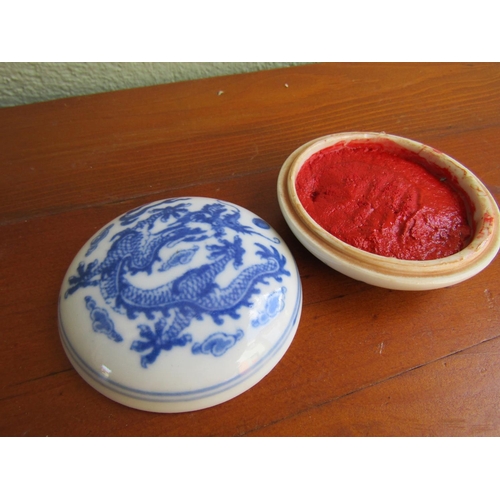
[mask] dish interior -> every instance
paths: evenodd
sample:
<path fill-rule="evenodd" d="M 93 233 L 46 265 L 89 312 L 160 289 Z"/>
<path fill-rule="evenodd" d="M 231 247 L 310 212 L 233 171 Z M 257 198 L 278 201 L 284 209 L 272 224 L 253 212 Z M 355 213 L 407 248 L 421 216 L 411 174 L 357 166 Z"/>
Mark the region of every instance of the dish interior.
<path fill-rule="evenodd" d="M 430 260 L 449 256 L 460 251 L 470 243 L 474 229 L 473 213 L 474 205 L 450 171 L 390 141 L 353 140 L 347 143 L 343 141 L 314 153 L 304 161 L 295 179 L 295 190 L 302 206 L 318 225 L 339 239 L 355 247 L 374 254 L 406 260 Z"/>

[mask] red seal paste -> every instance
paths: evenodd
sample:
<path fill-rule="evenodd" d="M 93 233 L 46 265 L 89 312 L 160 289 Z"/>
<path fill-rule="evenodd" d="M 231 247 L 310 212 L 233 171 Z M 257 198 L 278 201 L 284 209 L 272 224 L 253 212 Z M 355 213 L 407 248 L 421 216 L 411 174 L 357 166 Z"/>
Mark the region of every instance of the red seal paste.
<path fill-rule="evenodd" d="M 399 147 L 389 141 L 385 143 L 362 141 L 352 141 L 347 144 L 341 143 L 317 152 L 306 161 L 297 175 L 296 190 L 303 207 L 316 222 L 334 236 L 355 247 L 378 255 L 407 260 L 428 260 L 446 257 L 463 249 L 469 242 L 472 236 L 471 205 L 448 171 L 430 163 L 416 154 Z"/>

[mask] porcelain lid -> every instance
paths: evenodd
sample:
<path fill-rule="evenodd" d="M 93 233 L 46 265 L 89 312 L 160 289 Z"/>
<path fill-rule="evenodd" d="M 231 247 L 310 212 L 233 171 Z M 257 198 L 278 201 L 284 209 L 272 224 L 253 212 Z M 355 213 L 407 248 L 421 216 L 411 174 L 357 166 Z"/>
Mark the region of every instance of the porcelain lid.
<path fill-rule="evenodd" d="M 161 412 L 181 412 L 201 409 L 221 403 L 237 396 L 257 383 L 279 362 L 291 343 L 297 329 L 302 305 L 301 282 L 295 262 L 285 243 L 266 222 L 242 207 L 210 198 L 178 198 L 163 200 L 137 208 L 112 221 L 87 242 L 72 262 L 63 281 L 59 301 L 59 327 L 62 344 L 73 366 L 90 385 L 113 400 L 138 409 Z"/>

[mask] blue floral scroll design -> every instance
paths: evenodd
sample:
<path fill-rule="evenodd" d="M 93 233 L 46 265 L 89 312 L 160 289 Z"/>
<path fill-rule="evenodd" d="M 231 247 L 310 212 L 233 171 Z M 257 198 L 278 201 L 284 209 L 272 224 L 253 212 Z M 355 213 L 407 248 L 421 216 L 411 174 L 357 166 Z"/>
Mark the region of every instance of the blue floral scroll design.
<path fill-rule="evenodd" d="M 190 199 L 174 199 L 135 209 L 121 217 L 119 227 L 123 228 L 112 235 L 98 236 L 99 242 L 107 238 L 108 249 L 104 258 L 80 262 L 74 275 L 70 276 L 64 296 L 66 300 L 79 289 L 97 286 L 106 304 L 116 312 L 138 321 L 139 338 L 133 341 L 130 348 L 141 354 L 141 366 L 145 368 L 156 361 L 161 352 L 192 343 L 192 336 L 187 332 L 193 320 L 201 320 L 205 317 L 211 318 L 216 325 L 223 325 L 226 318 L 239 319 L 242 309 L 253 307 L 253 297 L 260 294 L 259 284 L 268 285 L 271 279 L 279 283 L 290 274 L 287 268 L 287 259 L 277 248 L 281 243 L 278 238 L 264 234 L 271 228 L 259 218 L 252 219 L 253 227 L 241 223 L 241 210 L 235 206 L 216 201 L 205 204 L 202 208 L 194 209 Z M 241 338 L 243 333 L 239 331 L 233 335 L 220 331 L 192 346 L 192 353 L 221 356 Z M 99 331 L 108 332 L 111 339 L 117 341 L 118 335 L 110 325 L 111 320 L 104 309 L 98 308 L 86 298 L 87 306 L 92 314 L 99 316 Z M 165 278 L 156 288 L 141 288 L 133 278 L 136 274 L 156 275 L 174 267 L 178 270 L 173 274 L 165 273 Z M 268 318 L 279 313 L 285 289 L 281 287 L 281 297 L 269 298 L 266 308 Z M 232 279 L 224 288 L 217 283 L 217 278 L 222 272 L 231 274 Z M 243 235 L 256 235 L 263 243 L 253 241 L 253 246 L 243 247 Z M 206 256 L 196 268 L 192 261 L 199 251 Z M 246 266 L 244 256 L 248 252 L 254 256 Z"/>

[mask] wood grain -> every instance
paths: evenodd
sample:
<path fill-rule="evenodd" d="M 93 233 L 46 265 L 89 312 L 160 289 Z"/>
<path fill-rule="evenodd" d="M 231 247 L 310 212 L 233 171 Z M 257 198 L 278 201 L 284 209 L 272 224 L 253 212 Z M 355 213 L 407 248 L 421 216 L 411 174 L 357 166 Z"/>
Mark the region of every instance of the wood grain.
<path fill-rule="evenodd" d="M 294 149 L 314 137 L 346 130 L 384 131 L 428 143 L 467 165 L 486 183 L 498 201 L 500 193 L 499 139 L 500 133 L 500 64 L 316 64 L 305 66 L 158 86 L 0 109 L 0 292 L 4 333 L 0 337 L 0 434 L 7 436 L 99 436 L 122 435 L 157 436 L 378 436 L 500 435 L 499 401 L 500 391 L 500 264 L 497 258 L 485 271 L 463 284 L 430 292 L 396 292 L 373 287 L 343 276 L 322 264 L 301 246 L 285 224 L 276 199 L 276 181 L 281 164 Z M 207 196 L 235 202 L 262 216 L 282 235 L 296 258 L 305 292 L 301 323 L 291 347 L 277 367 L 255 387 L 227 403 L 206 410 L 178 415 L 147 413 L 127 408 L 102 397 L 76 374 L 62 350 L 57 331 L 57 299 L 63 276 L 74 255 L 91 235 L 114 217 L 142 203 L 179 195 Z"/>

